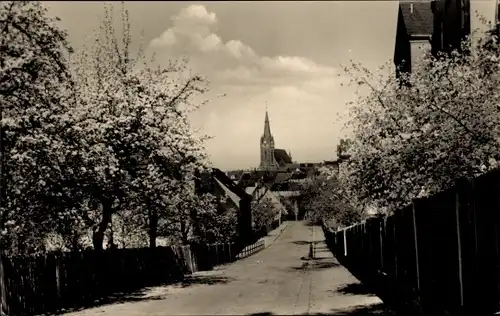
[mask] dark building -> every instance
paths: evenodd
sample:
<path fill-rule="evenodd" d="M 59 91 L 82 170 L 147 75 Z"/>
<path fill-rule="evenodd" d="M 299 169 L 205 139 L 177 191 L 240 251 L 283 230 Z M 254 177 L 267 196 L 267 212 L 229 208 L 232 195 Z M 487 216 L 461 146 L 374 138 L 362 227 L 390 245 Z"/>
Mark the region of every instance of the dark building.
<path fill-rule="evenodd" d="M 252 196 L 246 193 L 244 189 L 239 186 L 223 172 L 217 168 L 213 168 L 209 171 L 201 173 L 197 172 L 196 176 L 195 187 L 197 194 L 211 193 L 218 197 L 219 197 L 219 207 L 227 210 L 236 209 L 238 214 L 237 233 L 237 237 L 236 241 L 239 246 L 243 247 L 253 242 L 254 235 L 252 230 L 251 207 L 251 202 Z"/>
<path fill-rule="evenodd" d="M 430 2 L 414 1 L 416 2 L 405 2 L 399 4 L 397 22 L 396 39 L 394 55 L 394 63 L 396 67 L 396 73 L 398 76 L 402 73 L 410 73 L 418 64 L 425 50 L 431 48 L 431 41 L 433 30 L 433 16 Z"/>
<path fill-rule="evenodd" d="M 496 5 L 496 9 L 495 7 L 496 12 L 495 17 L 495 23 L 497 27 L 497 29 L 499 28 L 500 24 L 500 4 L 497 0 Z"/>
<path fill-rule="evenodd" d="M 435 56 L 440 52 L 451 52 L 452 50 L 461 48 L 461 41 L 471 32 L 470 27 L 470 0 L 433 0 L 429 1 L 400 2 L 398 12 L 397 26 L 394 57 L 394 63 L 397 68 L 396 75 L 399 76 L 403 73 L 407 73 L 415 71 L 416 67 L 421 66 L 421 59 L 424 55 L 424 51 L 428 50 Z"/>
<path fill-rule="evenodd" d="M 455 49 L 460 49 L 462 40 L 471 33 L 470 24 L 470 0 L 436 0 L 432 2 L 433 22 L 432 53 L 435 54 L 442 52 L 448 53 Z"/>

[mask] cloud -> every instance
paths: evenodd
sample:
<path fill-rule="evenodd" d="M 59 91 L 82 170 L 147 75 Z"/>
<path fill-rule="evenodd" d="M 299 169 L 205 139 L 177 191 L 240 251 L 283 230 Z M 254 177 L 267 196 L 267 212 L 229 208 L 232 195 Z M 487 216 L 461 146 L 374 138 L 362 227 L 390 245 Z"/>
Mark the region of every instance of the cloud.
<path fill-rule="evenodd" d="M 330 76 L 335 75 L 335 69 L 316 63 L 308 58 L 297 56 L 261 56 L 249 46 L 237 39 L 230 39 L 225 41 L 215 32 L 218 22 L 217 16 L 212 12 L 208 12 L 204 5 L 191 5 L 184 8 L 176 15 L 171 18 L 172 26 L 168 28 L 161 34 L 150 42 L 150 47 L 161 51 L 158 56 L 162 55 L 162 50 L 169 55 L 188 55 L 193 64 L 200 70 L 207 73 L 212 79 L 224 81 L 231 84 L 237 83 L 260 84 L 268 84 L 273 81 L 287 78 L 293 80 L 319 75 Z"/>
<path fill-rule="evenodd" d="M 256 55 L 252 48 L 242 43 L 241 41 L 237 40 L 231 40 L 227 42 L 225 46 L 227 47 L 229 53 L 234 57 L 240 59 L 247 57 L 254 58 Z"/>
<path fill-rule="evenodd" d="M 264 68 L 275 71 L 282 72 L 312 73 L 317 73 L 328 69 L 323 69 L 312 61 L 302 57 L 290 56 L 277 56 L 273 58 L 265 57 L 262 58 L 262 63 Z"/>
<path fill-rule="evenodd" d="M 192 67 L 209 78 L 214 92 L 227 93 L 227 97 L 218 100 L 192 117 L 192 122 L 195 127 L 202 127 L 205 132 L 215 137 L 206 144 L 215 165 L 230 168 L 258 166 L 259 160 L 259 140 L 262 133 L 265 106 L 268 102 L 272 129 L 278 148 L 291 149 L 295 159 L 306 161 L 319 161 L 332 158 L 336 144 L 334 138 L 340 127 L 333 125 L 336 118 L 335 114 L 344 103 L 336 68 L 330 66 L 322 65 L 305 56 L 263 56 L 239 39 L 225 39 L 217 33 L 217 27 L 224 27 L 213 12 L 208 12 L 203 5 L 190 5 L 171 18 L 172 24 L 161 34 L 150 42 L 150 48 L 155 50 L 159 61 L 164 55 L 166 63 L 173 56 L 187 56 Z"/>
<path fill-rule="evenodd" d="M 210 25 L 211 24 L 216 24 L 217 20 L 215 13 L 209 13 L 203 5 L 191 5 L 186 8 L 182 10 L 178 15 L 173 17 L 173 21 L 178 21 L 181 25 L 184 22 L 191 22 Z"/>
<path fill-rule="evenodd" d="M 150 44 L 150 46 L 155 47 L 170 46 L 174 45 L 176 41 L 176 37 L 174 31 L 171 29 L 167 29 L 166 31 L 162 33 L 159 37 L 152 40 Z"/>

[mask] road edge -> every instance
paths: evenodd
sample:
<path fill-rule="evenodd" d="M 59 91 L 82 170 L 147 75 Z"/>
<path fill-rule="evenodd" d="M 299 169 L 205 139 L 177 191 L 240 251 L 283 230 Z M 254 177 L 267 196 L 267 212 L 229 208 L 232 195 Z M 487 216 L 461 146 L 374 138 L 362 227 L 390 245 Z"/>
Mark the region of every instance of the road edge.
<path fill-rule="evenodd" d="M 269 232 L 268 236 L 263 237 L 260 239 L 263 239 L 265 243 L 265 245 L 264 249 L 266 249 L 270 247 L 282 234 L 284 230 L 288 227 L 288 221 L 283 221 L 282 224 L 275 229 L 270 232 Z"/>

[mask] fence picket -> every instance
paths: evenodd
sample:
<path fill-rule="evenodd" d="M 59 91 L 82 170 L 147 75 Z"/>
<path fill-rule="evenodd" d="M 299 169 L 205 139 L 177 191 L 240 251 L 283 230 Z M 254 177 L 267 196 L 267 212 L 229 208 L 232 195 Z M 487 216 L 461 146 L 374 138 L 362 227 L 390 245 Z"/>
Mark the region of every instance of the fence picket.
<path fill-rule="evenodd" d="M 412 213 L 413 231 L 413 235 L 415 251 L 415 257 L 416 279 L 416 283 L 417 297 L 420 298 L 420 273 L 418 243 L 418 234 L 417 230 L 416 213 L 415 200 L 412 204 Z"/>
<path fill-rule="evenodd" d="M 456 222 L 457 244 L 458 247 L 457 251 L 458 271 L 460 295 L 460 306 L 463 307 L 464 303 L 463 282 L 462 259 L 461 247 L 460 220 L 460 216 L 459 212 L 460 208 L 459 199 L 458 193 L 455 193 L 455 212 Z"/>

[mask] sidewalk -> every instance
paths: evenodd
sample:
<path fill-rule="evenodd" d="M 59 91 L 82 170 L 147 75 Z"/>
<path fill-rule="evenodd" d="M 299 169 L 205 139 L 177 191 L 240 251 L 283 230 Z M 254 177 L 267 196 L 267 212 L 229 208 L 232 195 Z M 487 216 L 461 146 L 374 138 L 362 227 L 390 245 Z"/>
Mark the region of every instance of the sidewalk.
<path fill-rule="evenodd" d="M 310 283 L 313 287 L 311 295 L 310 308 L 309 313 L 329 313 L 343 315 L 391 315 L 391 313 L 385 311 L 381 300 L 371 292 L 345 268 L 341 265 L 333 255 L 327 246 L 322 228 L 318 226 L 314 226 L 310 231 L 314 230 L 314 258 L 309 261 L 308 269 L 310 269 L 311 275 L 311 279 Z"/>
<path fill-rule="evenodd" d="M 267 236 L 261 238 L 258 240 L 264 240 L 265 244 L 265 248 L 267 248 L 271 246 L 283 232 L 287 227 L 288 223 L 287 221 L 283 221 L 280 226 L 273 230 L 269 232 Z"/>

